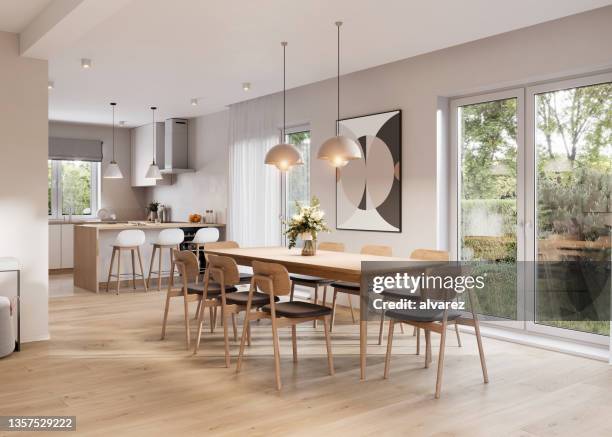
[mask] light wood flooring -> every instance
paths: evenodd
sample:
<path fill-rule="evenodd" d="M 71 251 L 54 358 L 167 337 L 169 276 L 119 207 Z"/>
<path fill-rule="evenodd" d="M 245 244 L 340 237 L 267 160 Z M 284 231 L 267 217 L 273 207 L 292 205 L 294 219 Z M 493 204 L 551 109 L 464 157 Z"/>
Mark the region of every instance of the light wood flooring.
<path fill-rule="evenodd" d="M 405 335 L 396 334 L 390 380 L 382 380 L 384 346 L 377 346 L 377 323 L 370 325 L 368 381 L 359 382 L 357 325 L 352 325 L 346 311 L 342 312 L 332 336 L 336 375 L 328 377 L 322 328 L 306 324 L 298 327 L 299 363 L 292 363 L 289 327 L 281 332 L 283 391 L 275 391 L 270 325 L 263 322 L 253 328 L 253 347 L 248 348 L 242 374 L 235 374 L 235 357 L 231 369 L 224 368 L 222 328 L 212 335 L 206 330 L 198 357 L 185 350 L 180 299 L 172 305 L 167 340 L 159 341 L 164 295 L 159 292 L 126 292 L 119 296 L 73 290 L 73 295 L 50 299 L 51 341 L 25 344 L 22 351 L 0 361 L 0 415 L 77 415 L 77 431 L 66 435 L 111 436 L 144 436 L 239 435 L 244 436 L 305 435 L 328 436 L 342 435 L 465 436 L 611 436 L 612 428 L 612 367 L 604 363 L 485 338 L 484 343 L 491 383 L 483 385 L 474 336 L 463 334 L 464 346 L 458 349 L 454 336 L 449 334 L 442 399 L 433 399 L 436 365 L 423 369 L 423 356 L 414 356 L 415 338 L 408 329 Z M 232 355 L 237 353 L 237 344 L 232 345 Z M 434 336 L 434 359 L 438 336 Z"/>

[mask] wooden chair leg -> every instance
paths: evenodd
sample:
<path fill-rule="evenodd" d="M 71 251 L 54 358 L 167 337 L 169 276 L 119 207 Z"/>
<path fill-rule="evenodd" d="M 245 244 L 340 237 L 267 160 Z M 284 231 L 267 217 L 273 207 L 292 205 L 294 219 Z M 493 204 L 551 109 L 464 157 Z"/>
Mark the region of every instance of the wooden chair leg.
<path fill-rule="evenodd" d="M 152 271 L 153 268 L 155 256 L 157 249 L 157 248 L 154 244 L 151 256 L 149 271 L 146 283 L 147 287 L 150 288 L 150 282 L 153 270 Z"/>
<path fill-rule="evenodd" d="M 251 346 L 251 329 L 250 324 L 248 324 L 246 330 L 247 328 L 247 345 L 250 346 Z"/>
<path fill-rule="evenodd" d="M 389 375 L 390 367 L 390 360 L 392 352 L 392 346 L 395 322 L 392 318 L 389 322 L 389 328 L 387 342 L 387 348 L 385 360 L 384 379 L 388 379 Z"/>
<path fill-rule="evenodd" d="M 131 249 L 131 255 L 132 269 L 133 285 L 133 289 L 136 290 L 136 279 L 135 260 L 135 253 L 134 249 Z"/>
<path fill-rule="evenodd" d="M 237 326 L 236 322 L 235 315 L 233 312 L 231 315 L 233 330 L 234 337 L 234 341 L 237 341 Z"/>
<path fill-rule="evenodd" d="M 403 335 L 404 333 L 404 327 L 403 325 L 405 324 L 401 323 L 400 324 L 400 330 Z"/>
<path fill-rule="evenodd" d="M 318 302 L 318 291 L 319 287 L 320 286 L 316 285 L 314 287 L 314 304 L 316 305 Z M 317 319 L 314 319 L 313 322 L 313 326 L 316 330 L 317 324 Z"/>
<path fill-rule="evenodd" d="M 329 373 L 332 377 L 335 373 L 331 343 L 331 339 L 330 334 L 328 317 L 324 316 L 322 319 L 324 330 L 328 362 Z"/>
<path fill-rule="evenodd" d="M 158 291 L 162 290 L 161 289 L 162 277 L 162 264 L 163 252 L 162 248 L 159 248 L 158 259 Z"/>
<path fill-rule="evenodd" d="M 327 300 L 327 292 L 328 286 L 326 285 L 324 285 L 323 292 L 322 305 L 325 306 L 326 306 Z"/>
<path fill-rule="evenodd" d="M 205 305 L 202 299 L 199 304 L 199 310 L 197 314 L 198 319 L 197 326 L 196 336 L 196 340 L 193 353 L 194 355 L 198 352 L 201 339 L 202 330 L 203 326 L 203 322 L 205 310 Z"/>
<path fill-rule="evenodd" d="M 356 322 L 356 320 L 354 315 L 354 311 L 353 309 L 351 295 L 349 294 L 347 294 L 348 301 L 351 314 L 352 322 L 354 325 Z"/>
<path fill-rule="evenodd" d="M 425 354 L 425 368 L 429 368 L 431 353 L 431 334 L 429 330 L 425 330 L 426 349 Z"/>
<path fill-rule="evenodd" d="M 421 339 L 420 333 L 420 329 L 415 327 L 414 333 L 416 336 L 416 355 L 420 355 L 420 337 Z"/>
<path fill-rule="evenodd" d="M 222 307 L 221 312 L 221 316 L 223 320 L 224 345 L 225 357 L 225 361 L 226 367 L 230 367 L 229 341 L 228 336 L 228 316 L 226 308 Z"/>
<path fill-rule="evenodd" d="M 164 313 L 162 328 L 161 339 L 162 340 L 165 338 L 166 328 L 168 316 L 170 300 L 170 295 L 168 294 L 166 298 L 165 308 Z"/>
<path fill-rule="evenodd" d="M 136 253 L 137 253 L 140 270 L 141 277 L 143 282 L 143 286 L 146 293 L 148 290 L 148 285 L 145 279 L 144 271 L 142 263 L 141 253 L 139 247 L 136 248 Z"/>
<path fill-rule="evenodd" d="M 106 287 L 106 291 L 108 294 L 109 290 L 111 277 L 113 269 L 113 265 L 115 257 L 116 252 L 117 248 L 113 247 L 110 264 L 109 267 L 108 277 Z"/>
<path fill-rule="evenodd" d="M 274 356 L 275 374 L 276 384 L 276 388 L 280 391 L 282 387 L 280 369 L 280 347 L 279 343 L 278 332 L 276 324 L 276 317 L 272 316 L 272 330 L 273 336 Z"/>
<path fill-rule="evenodd" d="M 244 348 L 247 336 L 251 337 L 248 331 L 250 331 L 249 324 L 250 326 L 249 317 L 249 313 L 250 309 L 248 305 L 247 307 L 243 323 L 243 329 L 239 351 L 238 360 L 237 362 L 236 373 L 240 373 L 243 359 L 244 352 Z"/>
<path fill-rule="evenodd" d="M 121 249 L 118 250 L 117 261 L 117 271 L 116 294 L 119 295 L 121 275 Z"/>
<path fill-rule="evenodd" d="M 334 287 L 332 302 L 332 311 L 330 325 L 330 332 L 334 330 L 333 329 L 335 322 L 336 309 L 337 297 L 337 291 Z"/>
<path fill-rule="evenodd" d="M 438 362 L 436 383 L 435 396 L 436 400 L 440 397 L 441 385 L 442 385 L 443 373 L 444 358 L 445 350 L 445 342 L 447 333 L 446 324 L 443 324 L 442 329 L 440 340 L 440 345 Z"/>
<path fill-rule="evenodd" d="M 186 346 L 187 350 L 191 349 L 190 348 L 190 335 L 189 312 L 189 303 L 187 299 L 183 298 L 184 308 L 184 315 Z"/>
<path fill-rule="evenodd" d="M 378 345 L 381 345 L 382 343 L 383 332 L 384 318 L 384 311 L 385 310 L 381 311 L 381 316 L 379 330 Z"/>
<path fill-rule="evenodd" d="M 194 319 L 197 320 L 199 316 L 200 309 L 202 301 L 201 298 L 198 302 L 198 303 L 195 314 Z"/>
<path fill-rule="evenodd" d="M 214 329 L 216 324 L 216 317 L 217 307 L 214 307 L 214 309 L 211 305 L 209 308 L 210 328 L 210 332 L 213 333 L 214 333 Z"/>
<path fill-rule="evenodd" d="M 462 347 L 462 344 L 458 327 L 458 325 L 459 324 L 455 323 L 455 329 L 457 340 L 458 346 L 461 347 Z"/>
<path fill-rule="evenodd" d="M 292 341 L 293 361 L 295 363 L 297 363 L 298 359 L 297 352 L 297 339 L 296 326 L 294 323 L 291 327 L 292 333 Z"/>
<path fill-rule="evenodd" d="M 290 298 L 290 302 L 293 302 L 294 298 L 295 284 L 292 280 L 291 283 Z"/>
<path fill-rule="evenodd" d="M 478 348 L 481 365 L 483 376 L 484 383 L 488 383 L 489 381 L 485 358 L 484 351 L 482 343 L 482 339 L 478 321 L 476 318 L 474 325 Z M 476 317 L 474 314 L 474 318 Z"/>
<path fill-rule="evenodd" d="M 411 335 L 416 336 L 417 336 L 418 329 L 415 325 L 415 327 L 413 327 L 413 334 Z"/>

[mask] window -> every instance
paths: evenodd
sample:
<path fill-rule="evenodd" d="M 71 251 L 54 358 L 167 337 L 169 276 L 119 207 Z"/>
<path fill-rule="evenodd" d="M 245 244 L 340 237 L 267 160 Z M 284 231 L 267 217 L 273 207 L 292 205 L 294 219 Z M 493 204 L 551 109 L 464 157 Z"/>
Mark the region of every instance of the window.
<path fill-rule="evenodd" d="M 304 164 L 293 168 L 287 173 L 286 186 L 285 205 L 286 216 L 289 217 L 296 213 L 296 201 L 305 204 L 310 204 L 310 131 L 301 129 L 286 134 L 285 142 L 296 146 L 301 153 Z"/>
<path fill-rule="evenodd" d="M 99 183 L 99 169 L 100 165 L 98 162 L 80 161 L 48 160 L 48 214 L 50 218 L 61 218 L 65 216 L 94 216 L 98 209 L 99 195 L 98 191 Z"/>

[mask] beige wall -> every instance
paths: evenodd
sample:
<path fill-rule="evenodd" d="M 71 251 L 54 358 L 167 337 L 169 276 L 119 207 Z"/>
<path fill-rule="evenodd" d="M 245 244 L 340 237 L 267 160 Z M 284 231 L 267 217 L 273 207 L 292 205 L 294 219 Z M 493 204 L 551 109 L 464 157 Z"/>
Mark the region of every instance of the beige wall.
<path fill-rule="evenodd" d="M 47 61 L 19 57 L 17 34 L 0 32 L 0 161 L 2 169 L 0 173 L 0 256 L 17 257 L 23 265 L 22 278 L 22 340 L 27 341 L 48 339 L 48 245 L 47 200 L 48 112 Z M 5 274 L 0 274 L 0 295 L 12 293 L 14 282 Z"/>
<path fill-rule="evenodd" d="M 438 153 L 436 113 L 444 97 L 494 90 L 526 83 L 568 76 L 612 67 L 612 6 L 546 23 L 347 75 L 342 78 L 342 116 L 347 117 L 398 109 L 403 110 L 403 186 L 403 217 L 402 234 L 352 231 L 335 231 L 320 238 L 345 242 L 348 250 L 357 251 L 361 245 L 371 243 L 392 245 L 397 255 L 405 255 L 417 247 L 446 247 L 448 242 L 443 229 L 447 228 L 448 212 L 437 200 L 448 192 L 448 178 L 438 178 L 437 172 L 448 173 L 448 166 L 437 166 L 442 156 Z M 287 125 L 310 123 L 312 134 L 312 150 L 311 191 L 319 197 L 333 227 L 335 227 L 335 171 L 325 163 L 314 159 L 319 145 L 334 133 L 335 107 L 335 80 L 331 79 L 287 91 Z M 222 192 L 200 192 L 195 187 L 185 191 L 183 184 L 163 188 L 165 202 L 197 206 L 224 202 Z M 227 153 L 227 126 L 222 123 L 216 124 L 211 121 L 226 116 L 221 113 L 200 118 L 210 130 L 196 148 L 217 151 L 213 156 L 220 161 L 216 153 Z M 204 166 L 214 162 L 204 152 L 198 170 L 204 173 Z M 277 118 L 282 123 L 281 104 L 279 99 Z M 210 174 L 222 180 L 228 176 L 214 172 Z M 155 188 L 153 196 L 158 197 L 161 188 Z"/>
<path fill-rule="evenodd" d="M 113 209 L 120 220 L 144 219 L 145 195 L 144 188 L 132 188 L 130 182 L 131 164 L 130 141 L 130 130 L 126 128 L 116 128 L 115 141 L 116 139 L 115 156 L 116 160 L 121 169 L 123 175 L 123 179 L 107 179 L 101 178 L 101 207 Z M 112 126 L 72 123 L 52 121 L 49 124 L 49 136 L 54 137 L 100 140 L 103 141 L 103 161 L 101 167 L 102 173 L 112 158 Z"/>

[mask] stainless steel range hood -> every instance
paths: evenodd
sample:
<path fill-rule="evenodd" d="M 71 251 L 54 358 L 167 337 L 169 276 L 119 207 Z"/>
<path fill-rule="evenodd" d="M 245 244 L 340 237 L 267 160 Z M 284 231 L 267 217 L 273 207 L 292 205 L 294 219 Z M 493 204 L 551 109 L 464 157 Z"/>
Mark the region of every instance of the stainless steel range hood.
<path fill-rule="evenodd" d="M 165 121 L 165 151 L 164 158 L 165 168 L 160 170 L 162 174 L 176 174 L 192 172 L 196 170 L 189 167 L 188 138 L 188 119 L 171 118 Z"/>

